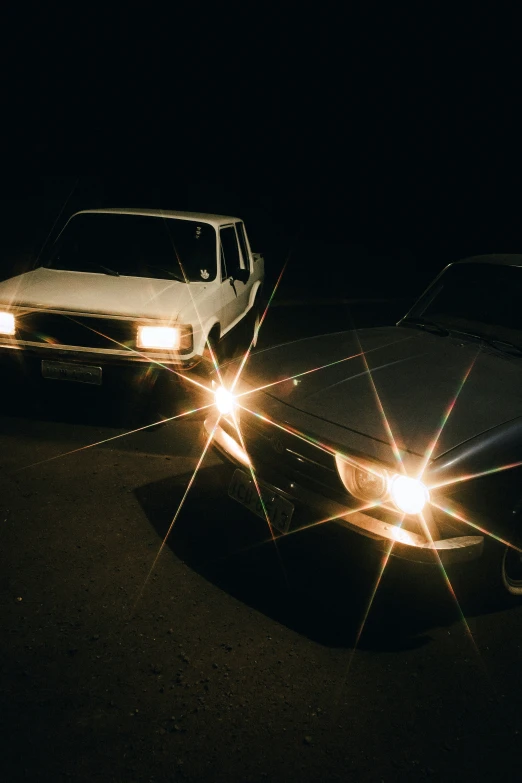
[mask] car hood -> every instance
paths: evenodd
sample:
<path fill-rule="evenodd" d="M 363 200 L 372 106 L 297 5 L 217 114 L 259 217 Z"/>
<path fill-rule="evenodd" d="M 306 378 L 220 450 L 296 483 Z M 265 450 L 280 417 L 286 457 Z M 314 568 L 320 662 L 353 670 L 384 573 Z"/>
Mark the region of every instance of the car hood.
<path fill-rule="evenodd" d="M 142 278 L 57 270 L 39 268 L 33 271 L 14 277 L 0 283 L 0 305 L 12 307 L 17 306 L 133 317 L 176 319 L 182 309 L 190 309 L 193 300 L 203 293 L 206 286 L 200 283 L 189 286 L 181 282 L 162 279 Z"/>
<path fill-rule="evenodd" d="M 264 393 L 293 408 L 292 422 L 299 425 L 297 412 L 303 412 L 303 427 L 310 427 L 312 415 L 315 434 L 335 431 L 328 424 L 335 425 L 338 439 L 341 427 L 343 444 L 349 449 L 352 439 L 360 441 L 360 435 L 390 446 L 393 439 L 401 451 L 423 456 L 437 438 L 431 456 L 435 458 L 467 440 L 522 414 L 522 359 L 499 354 L 478 344 L 401 327 L 385 327 L 325 335 L 293 342 L 257 353 L 250 357 L 244 378 L 250 387 L 264 387 Z"/>

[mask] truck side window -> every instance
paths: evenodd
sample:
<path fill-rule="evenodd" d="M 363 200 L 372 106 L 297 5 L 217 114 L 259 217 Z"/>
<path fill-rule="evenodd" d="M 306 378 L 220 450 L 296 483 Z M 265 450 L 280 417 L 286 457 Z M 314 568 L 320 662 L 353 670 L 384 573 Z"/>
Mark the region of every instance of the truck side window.
<path fill-rule="evenodd" d="M 228 275 L 232 275 L 234 271 L 242 266 L 239 251 L 236 234 L 234 226 L 228 226 L 220 229 L 221 251 L 222 266 L 223 264 Z"/>
<path fill-rule="evenodd" d="M 244 264 L 244 267 L 248 269 L 250 268 L 248 247 L 247 242 L 244 226 L 245 225 L 241 222 L 236 223 L 236 228 Z"/>

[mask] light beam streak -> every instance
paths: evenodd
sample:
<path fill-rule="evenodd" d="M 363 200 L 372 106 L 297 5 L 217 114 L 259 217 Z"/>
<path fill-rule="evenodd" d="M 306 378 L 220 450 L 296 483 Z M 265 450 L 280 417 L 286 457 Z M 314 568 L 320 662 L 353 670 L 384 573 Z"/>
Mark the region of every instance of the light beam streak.
<path fill-rule="evenodd" d="M 390 541 L 387 550 L 384 554 L 371 594 L 356 635 L 344 673 L 338 687 L 338 693 L 336 699 L 333 706 L 338 707 L 342 692 L 346 684 L 361 637 L 368 618 L 376 595 L 394 546 L 395 541 Z"/>
<path fill-rule="evenodd" d="M 201 411 L 213 406 L 213 402 L 198 408 L 189 410 L 169 418 L 160 420 L 126 432 L 89 444 L 77 448 L 24 466 L 11 471 L 12 474 L 40 465 L 45 464 L 52 461 L 102 445 L 106 443 L 120 439 L 155 426 L 160 423 L 167 423 L 172 421 Z"/>
<path fill-rule="evenodd" d="M 274 545 L 286 585 L 289 585 L 288 577 L 279 549 L 276 536 L 266 508 L 253 466 L 252 460 L 248 454 L 244 440 L 235 416 L 234 417 L 234 423 L 238 436 L 240 440 L 241 446 L 249 458 L 249 465 L 248 465 L 259 499 L 269 530 L 272 541 Z"/>
<path fill-rule="evenodd" d="M 448 590 L 454 601 L 461 620 L 464 626 L 465 630 L 476 652 L 480 659 L 480 653 L 466 618 L 463 612 L 450 579 L 443 564 L 439 553 L 435 547 L 433 539 L 430 530 L 423 513 L 421 512 L 418 517 L 425 535 L 436 558 Z"/>
<path fill-rule="evenodd" d="M 256 388 L 239 393 L 236 397 L 239 398 L 263 391 L 276 385 L 297 379 L 317 371 L 324 369 L 361 357 L 364 353 L 361 348 L 360 352 L 333 361 L 278 380 L 270 382 Z M 396 341 L 378 346 L 367 351 L 368 354 L 396 344 L 404 342 L 413 338 L 409 337 L 402 340 Z M 346 379 L 340 382 L 348 382 L 354 378 L 361 377 L 359 376 L 368 372 L 364 372 Z"/>
<path fill-rule="evenodd" d="M 289 254 L 274 285 L 273 289 L 260 319 L 259 325 L 255 327 L 253 336 L 247 349 L 245 352 L 235 377 L 231 386 L 231 391 L 233 392 L 251 353 L 253 347 L 256 342 L 263 323 L 268 312 L 270 306 L 278 288 L 289 260 L 290 254 Z"/>
<path fill-rule="evenodd" d="M 273 541 L 275 540 L 273 529 L 262 495 L 255 473 L 252 462 L 244 441 L 236 416 L 233 415 L 234 426 L 240 442 L 241 447 L 248 457 L 249 461 L 248 467 L 251 474 L 254 485 L 257 492 L 262 509 Z"/>
<path fill-rule="evenodd" d="M 174 525 L 178 518 L 190 490 L 196 478 L 198 472 L 214 436 L 214 432 L 219 424 L 221 417 L 218 417 L 212 431 L 209 435 L 204 446 L 195 468 L 167 531 L 153 562 L 151 567 L 137 596 L 134 604 L 133 611 L 135 611 L 137 605 L 155 568 L 159 558 L 165 546 Z"/>
<path fill-rule="evenodd" d="M 431 500 L 430 504 L 441 511 L 486 535 L 499 543 L 509 547 L 514 550 L 522 553 L 522 549 L 518 548 L 512 543 L 496 535 L 477 524 L 472 522 L 461 514 L 450 508 L 442 506 Z"/>
<path fill-rule="evenodd" d="M 356 329 L 354 331 L 360 346 L 362 355 L 368 374 L 374 395 L 378 410 L 380 414 L 394 455 L 398 465 L 402 473 L 406 473 L 403 463 L 401 454 L 397 446 L 396 441 L 386 414 L 371 371 L 363 348 L 358 333 Z"/>
<path fill-rule="evenodd" d="M 344 511 L 333 515 L 299 527 L 289 531 L 284 535 L 288 536 L 331 522 L 338 520 L 342 521 L 347 517 L 355 513 L 362 513 L 364 512 L 380 506 L 379 502 L 366 505 L 347 511 Z"/>
<path fill-rule="evenodd" d="M 63 212 L 73 193 L 79 183 L 79 177 L 75 182 L 71 190 L 65 200 L 55 220 L 52 225 L 50 230 L 39 251 L 37 255 L 36 259 L 34 263 L 34 268 L 36 268 L 38 264 L 40 256 L 50 237 Z"/>
<path fill-rule="evenodd" d="M 472 361 L 463 378 L 458 385 L 455 395 L 449 404 L 442 418 L 440 425 L 426 451 L 417 477 L 420 481 L 430 461 L 434 451 L 450 416 L 455 407 L 458 398 L 474 366 L 481 349 L 479 348 Z"/>
<path fill-rule="evenodd" d="M 508 470 L 522 466 L 522 461 L 511 463 L 472 474 L 468 474 L 451 479 L 435 484 L 429 486 L 428 490 L 435 490 L 444 487 L 453 485 L 457 483 L 466 482 L 481 477 Z"/>
<path fill-rule="evenodd" d="M 365 612 L 362 619 L 347 665 L 345 673 L 340 685 L 337 701 L 337 705 L 344 687 L 361 637 L 377 592 L 393 549 L 394 542 L 392 541 L 382 561 L 382 565 L 379 572 Z M 354 329 L 371 385 L 376 403 L 387 433 L 391 447 L 400 469 L 404 474 L 405 471 L 401 455 L 396 443 L 395 439 L 376 386 L 364 351 L 357 330 Z"/>

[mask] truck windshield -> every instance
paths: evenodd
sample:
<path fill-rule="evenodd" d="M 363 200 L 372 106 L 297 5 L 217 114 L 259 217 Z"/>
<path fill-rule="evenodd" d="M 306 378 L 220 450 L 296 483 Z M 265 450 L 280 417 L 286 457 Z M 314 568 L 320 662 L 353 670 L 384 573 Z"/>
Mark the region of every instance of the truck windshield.
<path fill-rule="evenodd" d="M 217 269 L 216 256 L 216 237 L 214 228 L 209 224 L 196 221 L 163 217 L 108 213 L 84 213 L 73 216 L 42 261 L 43 266 L 54 269 L 84 272 L 97 272 L 115 275 L 179 280 L 183 282 L 208 281 L 215 279 Z"/>
<path fill-rule="evenodd" d="M 449 329 L 462 330 L 486 337 L 507 340 L 522 345 L 522 267 L 488 263 L 464 263 L 449 267 L 433 284 L 410 312 L 409 319 L 422 319 Z"/>

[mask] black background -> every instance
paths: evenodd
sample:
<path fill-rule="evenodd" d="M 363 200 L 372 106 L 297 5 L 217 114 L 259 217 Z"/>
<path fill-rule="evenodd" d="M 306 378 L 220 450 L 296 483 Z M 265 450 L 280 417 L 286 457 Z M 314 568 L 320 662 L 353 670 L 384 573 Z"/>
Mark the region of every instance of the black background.
<path fill-rule="evenodd" d="M 40 251 L 76 209 L 106 206 L 140 206 L 234 214 L 244 217 L 254 250 L 265 254 L 268 281 L 273 284 L 288 259 L 279 296 L 298 301 L 414 297 L 448 261 L 477 253 L 522 251 L 519 19 L 482 5 L 447 10 L 419 3 L 416 10 L 396 4 L 276 5 L 251 1 L 240 6 L 192 2 L 186 10 L 144 4 L 122 8 L 71 3 L 67 8 L 19 1 L 0 10 L 2 88 L 0 103 L 0 278 L 30 268 Z M 240 680 L 239 688 L 253 693 L 274 731 L 245 733 L 244 755 L 301 764 L 303 780 L 346 776 L 346 752 L 354 755 L 355 778 L 417 779 L 442 768 L 462 777 L 484 763 L 481 779 L 513 762 L 519 743 L 517 615 L 489 615 L 479 624 L 480 672 L 453 630 L 441 629 L 436 647 L 425 645 L 422 658 L 402 649 L 392 658 L 394 632 L 413 613 L 423 629 L 439 625 L 439 598 L 408 609 L 412 590 L 379 592 L 388 598 L 375 623 L 384 622 L 378 654 L 371 656 L 350 696 L 345 725 L 335 720 L 315 738 L 313 763 L 302 753 L 308 724 L 300 721 L 297 751 L 288 755 L 280 728 L 286 718 L 265 700 L 280 646 L 260 664 L 264 679 Z M 42 484 L 38 473 L 21 475 L 31 535 L 16 519 L 11 528 L 18 553 L 13 584 L 32 584 L 46 596 L 45 656 L 35 652 L 28 623 L 23 654 L 14 633 L 9 637 L 18 658 L 6 667 L 6 743 L 13 746 L 17 767 L 42 763 L 39 779 L 56 767 L 106 776 L 107 756 L 116 768 L 119 754 L 141 770 L 129 778 L 149 779 L 151 735 L 156 731 L 157 695 L 153 695 L 142 724 L 133 712 L 140 680 L 130 675 L 122 693 L 113 697 L 124 707 L 105 743 L 95 724 L 88 731 L 77 721 L 75 693 L 94 689 L 93 703 L 120 689 L 120 647 L 113 668 L 95 658 L 87 663 L 84 648 L 99 636 L 101 598 L 92 600 L 92 613 L 71 642 L 78 650 L 55 652 L 61 599 L 65 618 L 77 612 L 64 566 L 62 540 L 77 549 L 67 516 L 57 521 L 51 504 L 45 506 L 56 548 L 39 535 Z M 108 535 L 104 513 L 95 513 L 75 462 L 51 462 L 49 493 L 68 500 L 73 486 L 86 510 L 86 571 L 102 581 L 105 560 L 98 561 L 98 543 Z M 310 683 L 322 689 L 323 672 L 335 679 L 330 648 L 321 657 L 303 647 L 303 657 L 290 650 L 293 682 L 302 683 L 297 708 L 310 703 Z M 123 585 L 130 596 L 141 545 L 138 514 L 128 520 L 131 568 L 122 570 Z M 47 448 L 45 432 L 66 443 L 77 436 L 75 427 L 37 429 L 29 442 L 21 429 L 20 444 Z M 126 463 L 115 472 L 111 463 L 91 485 L 113 500 Z M 173 569 L 164 585 L 169 601 L 178 587 L 210 600 L 197 583 Z M 237 633 L 274 634 L 274 624 L 238 612 Z M 150 483 L 153 504 L 170 509 L 179 485 Z M 146 591 L 149 603 L 138 630 L 155 642 L 155 592 Z M 219 640 L 220 606 L 217 600 L 204 636 L 210 650 Z M 206 519 L 210 496 L 193 492 L 192 519 Z M 228 754 L 229 743 L 211 711 L 212 743 Z M 54 685 L 78 728 L 63 730 L 61 700 L 48 700 Z M 137 642 L 123 635 L 129 671 L 134 672 Z M 194 735 L 187 734 L 186 753 L 206 755 Z M 178 630 L 192 657 L 191 619 Z M 11 630 L 19 631 L 18 603 L 8 605 Z M 179 603 L 191 615 L 205 617 L 188 602 L 189 592 Z M 39 671 L 36 681 L 26 677 L 25 659 Z M 41 560 L 53 575 L 40 586 Z M 351 610 L 345 587 L 332 591 Z M 240 764 L 226 779 L 247 779 Z M 178 775 L 180 761 L 168 754 L 166 763 Z M 422 759 L 422 767 L 406 767 L 407 755 Z M 211 651 L 205 658 L 211 678 L 216 677 Z M 267 586 L 260 577 L 255 586 L 266 600 Z M 225 690 L 225 680 L 211 680 L 217 694 Z M 121 542 L 114 539 L 114 557 L 121 563 Z M 21 419 L 13 418 L 11 431 L 17 434 Z M 280 590 L 272 601 L 280 615 Z M 501 697 L 489 698 L 496 681 Z M 300 307 L 302 321 L 312 312 Z M 44 621 L 34 613 L 34 628 Z"/>
<path fill-rule="evenodd" d="M 520 183 L 519 62 L 514 19 L 475 9 L 473 15 L 372 7 L 285 9 L 250 4 L 243 9 L 195 6 L 187 13 L 127 8 L 125 12 L 89 10 L 63 16 L 27 6 L 4 13 L 6 76 L 0 238 L 2 277 L 23 269 L 75 209 L 99 206 L 140 206 L 215 212 L 243 216 L 247 224 L 253 249 L 265 253 L 269 282 L 273 282 L 289 257 L 281 292 L 296 297 L 370 298 L 384 296 L 415 296 L 447 262 L 476 253 L 520 251 Z"/>

